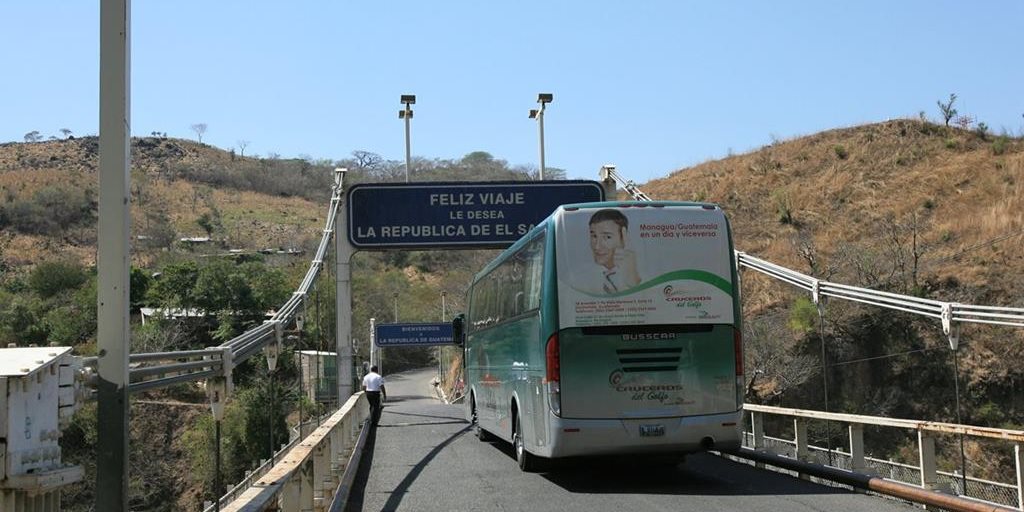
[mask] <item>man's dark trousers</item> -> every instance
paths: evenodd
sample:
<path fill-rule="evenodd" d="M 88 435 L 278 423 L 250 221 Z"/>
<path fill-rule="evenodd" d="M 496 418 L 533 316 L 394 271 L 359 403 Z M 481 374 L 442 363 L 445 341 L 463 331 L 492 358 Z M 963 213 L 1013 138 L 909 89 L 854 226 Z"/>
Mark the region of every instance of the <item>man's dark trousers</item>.
<path fill-rule="evenodd" d="M 370 406 L 372 422 L 375 426 L 379 421 L 382 411 L 381 402 L 381 391 L 366 391 L 367 398 Z"/>

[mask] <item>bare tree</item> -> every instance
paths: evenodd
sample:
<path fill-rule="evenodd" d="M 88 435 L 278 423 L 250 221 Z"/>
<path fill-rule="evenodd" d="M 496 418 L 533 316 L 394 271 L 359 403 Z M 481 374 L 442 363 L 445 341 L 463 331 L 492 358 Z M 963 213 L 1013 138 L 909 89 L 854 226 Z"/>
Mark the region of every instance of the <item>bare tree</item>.
<path fill-rule="evenodd" d="M 378 154 L 367 151 L 360 150 L 352 151 L 352 155 L 356 163 L 356 167 L 362 169 L 373 170 L 379 168 L 384 162 L 383 157 Z"/>
<path fill-rule="evenodd" d="M 65 139 L 69 138 L 73 131 L 67 128 L 62 128 L 58 131 L 64 136 Z"/>
<path fill-rule="evenodd" d="M 250 141 L 246 140 L 238 140 L 236 143 L 240 151 L 240 156 L 244 157 L 244 154 L 245 150 L 250 143 Z"/>
<path fill-rule="evenodd" d="M 748 378 L 747 387 L 748 399 L 771 400 L 806 382 L 820 371 L 820 366 L 813 356 L 800 354 L 795 340 L 792 335 L 786 328 L 784 319 L 780 313 L 769 313 L 760 315 L 755 320 L 744 323 L 745 358 Z"/>
<path fill-rule="evenodd" d="M 942 103 L 940 99 L 937 103 L 943 116 L 946 128 L 948 127 L 952 119 L 957 115 L 958 111 L 953 106 L 953 105 L 958 96 L 954 93 L 950 93 L 949 100 L 947 103 Z"/>
<path fill-rule="evenodd" d="M 206 123 L 199 123 L 191 125 L 191 129 L 197 134 L 198 142 L 202 144 L 202 137 L 206 132 L 208 127 Z"/>

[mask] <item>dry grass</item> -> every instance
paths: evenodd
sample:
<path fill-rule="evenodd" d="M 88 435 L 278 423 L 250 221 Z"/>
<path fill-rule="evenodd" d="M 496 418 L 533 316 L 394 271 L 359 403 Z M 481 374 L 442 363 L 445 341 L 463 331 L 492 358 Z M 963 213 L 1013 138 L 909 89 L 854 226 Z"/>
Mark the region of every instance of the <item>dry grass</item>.
<path fill-rule="evenodd" d="M 145 234 L 148 223 L 147 213 L 164 212 L 178 237 L 206 236 L 196 220 L 205 213 L 219 212 L 224 229 L 216 238 L 226 238 L 233 248 L 252 249 L 287 247 L 307 247 L 320 237 L 324 225 L 327 205 L 313 203 L 303 198 L 270 196 L 253 192 L 214 188 L 184 180 L 168 180 L 162 171 L 174 165 L 226 165 L 230 163 L 230 154 L 212 147 L 174 139 L 162 140 L 159 154 L 137 148 L 133 151 L 132 180 L 131 234 Z M 7 202 L 30 200 L 37 191 L 47 187 L 63 187 L 92 190 L 98 199 L 97 153 L 94 139 L 77 139 L 29 144 L 0 144 L 0 200 Z M 14 268 L 25 267 L 51 258 L 56 254 L 71 255 L 86 265 L 95 265 L 95 246 L 78 246 L 68 239 L 78 238 L 65 236 L 53 238 L 16 233 L 8 229 L 0 232 L 0 262 Z M 133 252 L 133 263 L 142 266 L 150 264 L 157 255 L 137 246 Z"/>
<path fill-rule="evenodd" d="M 961 284 L 1003 304 L 1020 305 L 1018 288 L 1024 275 L 1024 260 L 1021 256 L 1024 230 L 1024 141 L 1011 139 L 1004 154 L 995 156 L 991 141 L 982 141 L 975 133 L 903 119 L 876 124 L 834 130 L 767 146 L 756 151 L 680 170 L 640 187 L 650 196 L 661 199 L 703 200 L 721 203 L 732 219 L 737 249 L 806 272 L 811 271 L 795 250 L 797 237 L 809 240 L 822 260 L 831 260 L 843 275 L 842 255 L 852 250 L 863 251 L 884 246 L 892 223 L 907 224 L 917 219 L 926 277 L 938 280 L 955 275 Z M 793 223 L 780 222 L 780 208 L 789 210 Z M 947 148 L 947 140 L 955 141 L 955 149 Z"/>

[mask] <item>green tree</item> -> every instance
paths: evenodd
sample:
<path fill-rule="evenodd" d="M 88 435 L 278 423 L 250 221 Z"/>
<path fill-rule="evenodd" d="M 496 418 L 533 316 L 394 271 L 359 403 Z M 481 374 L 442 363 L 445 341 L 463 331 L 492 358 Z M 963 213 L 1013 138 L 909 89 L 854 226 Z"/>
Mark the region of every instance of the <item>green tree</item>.
<path fill-rule="evenodd" d="M 196 300 L 194 296 L 194 287 L 199 271 L 197 264 L 191 261 L 165 266 L 150 287 L 147 294 L 150 301 L 163 307 L 190 309 L 196 307 Z"/>
<path fill-rule="evenodd" d="M 46 305 L 40 299 L 27 295 L 11 296 L 4 307 L 0 308 L 0 337 L 5 345 L 9 343 L 15 343 L 22 347 L 31 344 L 43 344 L 47 337 L 47 332 L 41 318 Z"/>
<path fill-rule="evenodd" d="M 948 102 L 944 103 L 940 100 L 936 101 L 939 107 L 945 122 L 945 126 L 948 127 L 951 120 L 957 115 L 958 111 L 953 106 L 957 98 L 956 93 L 951 93 Z"/>
<path fill-rule="evenodd" d="M 43 323 L 47 331 L 47 341 L 64 346 L 75 346 L 87 341 L 95 335 L 97 327 L 97 291 L 95 279 L 90 279 L 88 283 L 75 291 L 70 301 L 49 310 L 43 318 Z"/>
<path fill-rule="evenodd" d="M 66 290 L 77 288 L 88 280 L 88 275 L 83 267 L 76 262 L 68 260 L 52 260 L 40 263 L 29 274 L 28 282 L 29 288 L 41 298 L 49 298 Z"/>

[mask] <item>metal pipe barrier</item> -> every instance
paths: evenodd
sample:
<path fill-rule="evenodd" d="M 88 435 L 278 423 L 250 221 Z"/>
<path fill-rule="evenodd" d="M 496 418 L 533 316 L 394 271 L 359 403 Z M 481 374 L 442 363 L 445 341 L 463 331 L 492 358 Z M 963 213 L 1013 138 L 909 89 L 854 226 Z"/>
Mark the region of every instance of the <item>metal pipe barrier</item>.
<path fill-rule="evenodd" d="M 821 297 L 832 297 L 934 318 L 942 320 L 944 332 L 950 336 L 951 348 L 955 349 L 958 323 L 973 323 L 1019 327 L 1024 327 L 1024 308 L 998 307 L 952 303 L 867 289 L 819 280 L 807 275 L 746 254 L 740 251 L 734 251 L 738 267 L 746 267 L 812 293 L 816 305 Z M 604 166 L 601 173 L 614 180 L 626 190 L 635 201 L 654 201 L 632 182 L 623 178 L 613 166 Z"/>
<path fill-rule="evenodd" d="M 862 474 L 850 472 L 818 464 L 806 462 L 766 452 L 757 451 L 745 447 L 733 455 L 755 461 L 760 464 L 768 464 L 797 472 L 802 475 L 812 475 L 856 488 L 892 496 L 917 503 L 957 512 L 1012 512 L 1016 510 L 997 505 L 923 489 L 911 485 Z"/>
<path fill-rule="evenodd" d="M 334 510 L 335 503 L 341 500 L 340 507 L 344 507 L 352 481 L 357 471 L 362 449 L 368 432 L 369 404 L 364 393 L 360 392 L 353 396 L 337 411 L 308 436 L 285 453 L 277 464 L 231 502 L 221 509 L 227 512 L 251 512 L 273 510 L 289 512 Z"/>
<path fill-rule="evenodd" d="M 952 510 L 1023 510 L 1024 498 L 1024 431 L 935 422 L 836 413 L 745 404 L 744 409 L 750 412 L 751 431 L 745 433 L 745 444 L 749 440 L 750 448 L 734 455 L 764 462 L 766 453 L 786 460 L 780 462 L 796 462 L 809 465 L 768 463 L 798 472 L 802 476 L 815 473 L 804 469 L 814 466 L 827 469 L 819 472 L 821 477 L 846 484 Z M 968 477 L 968 489 L 959 488 L 962 476 L 938 471 L 935 444 L 937 434 L 949 434 L 1004 441 L 1011 444 L 1015 460 L 1016 485 Z M 919 477 L 916 482 L 904 482 L 876 476 L 887 462 L 865 456 L 864 425 L 916 430 L 918 441 L 919 465 L 912 468 Z M 808 421 L 833 421 L 848 425 L 849 452 L 832 451 L 826 456 L 826 450 L 808 445 Z M 793 439 L 771 443 L 763 428 L 766 414 L 793 418 Z M 950 498 L 962 500 L 956 507 L 949 506 Z M 941 502 L 922 501 L 922 495 Z M 838 474 L 845 475 L 843 479 L 832 478 Z"/>

